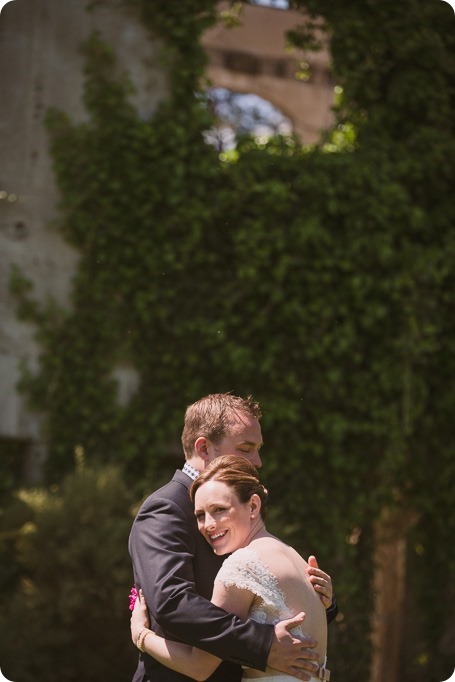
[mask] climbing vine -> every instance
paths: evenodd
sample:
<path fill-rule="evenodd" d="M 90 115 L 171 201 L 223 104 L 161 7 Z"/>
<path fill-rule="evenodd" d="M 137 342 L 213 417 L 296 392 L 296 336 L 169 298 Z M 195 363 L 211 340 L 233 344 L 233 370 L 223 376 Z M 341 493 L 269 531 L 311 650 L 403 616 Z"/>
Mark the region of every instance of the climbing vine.
<path fill-rule="evenodd" d="M 453 304 L 454 210 L 451 198 L 455 167 L 453 79 L 455 69 L 454 32 L 447 29 L 451 11 L 434 0 L 360 1 L 351 6 L 324 0 L 294 0 L 294 6 L 319 15 L 329 36 L 336 78 L 343 90 L 336 126 L 321 144 L 309 149 L 294 139 L 276 137 L 266 144 L 244 137 L 230 161 L 222 160 L 201 134 L 211 124 L 202 91 L 205 57 L 197 39 L 215 19 L 215 0 L 170 3 L 166 0 L 105 1 L 115 10 L 133 13 L 164 41 L 170 93 L 149 120 L 141 120 L 129 100 L 132 86 L 117 74 L 114 51 L 96 34 L 85 44 L 85 103 L 89 121 L 76 125 L 64 111 L 49 111 L 46 120 L 59 190 L 62 235 L 81 253 L 70 310 L 36 304 L 20 272 L 11 279 L 22 316 L 35 324 L 42 350 L 38 373 L 24 372 L 22 388 L 45 417 L 48 482 L 57 482 L 72 470 L 76 447 L 94 464 L 116 463 L 124 467 L 125 476 L 146 491 L 150 478 L 180 463 L 179 435 L 184 406 L 207 392 L 253 393 L 263 406 L 267 454 L 264 476 L 272 480 L 272 519 L 302 551 L 315 552 L 334 575 L 342 615 L 334 633 L 334 656 L 339 676 L 366 677 L 370 661 L 364 635 L 368 630 L 371 601 L 372 525 L 383 505 L 416 510 L 420 522 L 415 532 L 416 563 L 425 551 L 437 561 L 440 578 L 447 577 L 455 562 L 451 548 L 455 522 L 451 501 L 454 477 L 450 438 L 455 393 L 447 378 L 454 363 Z M 424 680 L 431 665 L 446 675 L 447 656 L 436 652 L 446 623 L 431 610 L 439 589 L 429 585 L 421 606 L 435 625 L 421 637 L 411 660 L 403 662 L 403 680 Z M 138 376 L 137 390 L 126 405 L 118 401 L 114 369 L 124 365 Z M 313 36 L 296 28 L 292 40 L 302 47 Z"/>

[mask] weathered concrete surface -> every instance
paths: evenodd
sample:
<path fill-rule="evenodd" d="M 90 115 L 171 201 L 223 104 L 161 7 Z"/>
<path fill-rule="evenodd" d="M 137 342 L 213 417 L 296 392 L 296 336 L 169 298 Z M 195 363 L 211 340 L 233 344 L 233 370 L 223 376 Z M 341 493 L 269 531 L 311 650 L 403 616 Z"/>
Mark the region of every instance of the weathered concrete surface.
<path fill-rule="evenodd" d="M 0 15 L 0 334 L 0 438 L 17 438 L 34 442 L 34 450 L 39 439 L 39 416 L 31 413 L 15 389 L 19 376 L 18 363 L 23 359 L 35 367 L 39 350 L 33 339 L 33 328 L 16 319 L 16 303 L 7 290 L 11 266 L 16 263 L 34 284 L 33 296 L 41 301 L 50 295 L 63 305 L 68 305 L 71 281 L 77 262 L 77 254 L 51 226 L 57 215 L 58 198 L 48 151 L 47 135 L 43 125 L 43 117 L 48 107 L 56 107 L 65 111 L 77 122 L 87 117 L 81 99 L 83 80 L 83 60 L 78 48 L 94 30 L 99 30 L 105 40 L 114 47 L 120 70 L 128 72 L 137 90 L 134 102 L 142 117 L 149 117 L 166 91 L 164 75 L 158 63 L 159 40 L 152 40 L 134 17 L 113 9 L 99 8 L 88 12 L 85 0 L 15 0 L 4 7 Z"/>

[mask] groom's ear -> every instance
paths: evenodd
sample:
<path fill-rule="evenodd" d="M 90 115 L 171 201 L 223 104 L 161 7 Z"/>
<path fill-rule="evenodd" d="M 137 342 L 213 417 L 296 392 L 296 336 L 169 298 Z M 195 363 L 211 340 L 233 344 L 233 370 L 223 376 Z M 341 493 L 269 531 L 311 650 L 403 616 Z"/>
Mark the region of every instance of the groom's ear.
<path fill-rule="evenodd" d="M 194 446 L 194 450 L 198 456 L 200 456 L 207 464 L 209 459 L 208 446 L 208 441 L 206 437 L 200 436 L 195 442 Z"/>

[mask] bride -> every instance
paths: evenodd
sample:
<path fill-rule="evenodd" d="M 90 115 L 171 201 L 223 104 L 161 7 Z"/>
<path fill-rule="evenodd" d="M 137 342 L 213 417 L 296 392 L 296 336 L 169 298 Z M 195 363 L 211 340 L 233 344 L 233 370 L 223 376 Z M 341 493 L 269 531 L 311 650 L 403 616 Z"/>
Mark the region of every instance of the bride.
<path fill-rule="evenodd" d="M 309 579 L 306 561 L 292 548 L 268 532 L 265 525 L 265 508 L 268 492 L 260 482 L 256 468 L 245 459 L 234 456 L 223 456 L 215 459 L 192 485 L 190 491 L 199 530 L 217 555 L 228 555 L 216 577 L 212 598 L 213 603 L 243 619 L 250 618 L 258 622 L 275 624 L 286 619 L 286 628 L 298 639 L 313 639 L 316 643 L 314 649 L 319 667 L 312 680 L 330 680 L 330 671 L 325 668 L 327 641 L 327 621 L 324 607 Z M 145 600 L 140 592 L 141 599 L 137 599 L 131 618 L 132 639 L 139 649 L 154 657 L 165 666 L 197 680 L 207 680 L 222 660 L 195 647 L 162 638 L 150 630 Z M 249 668 L 244 668 L 242 680 L 256 679 L 273 682 L 296 679 L 269 667 L 265 672 Z"/>

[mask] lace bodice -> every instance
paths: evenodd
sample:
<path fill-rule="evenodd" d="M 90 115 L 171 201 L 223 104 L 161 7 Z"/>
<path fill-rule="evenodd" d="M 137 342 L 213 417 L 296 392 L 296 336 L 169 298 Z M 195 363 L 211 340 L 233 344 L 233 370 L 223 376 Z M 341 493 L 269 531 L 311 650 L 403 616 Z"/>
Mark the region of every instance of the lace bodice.
<path fill-rule="evenodd" d="M 247 590 L 255 595 L 253 602 L 250 608 L 249 617 L 256 622 L 276 625 L 278 621 L 292 617 L 295 613 L 288 606 L 284 595 L 278 584 L 277 579 L 255 550 L 248 547 L 237 550 L 225 560 L 215 580 L 227 587 L 232 586 Z M 295 680 L 295 678 L 288 675 L 281 674 L 268 667 L 266 671 L 262 672 L 249 668 L 244 669 L 243 678 L 244 682 L 260 680 L 267 682 L 282 682 Z M 290 630 L 294 636 L 303 640 L 309 636 L 300 625 Z M 319 661 L 321 665 L 325 664 L 325 648 L 318 653 L 322 656 Z M 326 631 L 326 622 L 324 613 L 324 627 Z M 311 596 L 313 595 L 313 590 L 310 586 Z M 306 589 L 302 584 L 302 590 Z"/>
<path fill-rule="evenodd" d="M 278 585 L 277 579 L 270 571 L 256 552 L 249 548 L 243 548 L 236 551 L 225 560 L 215 580 L 226 586 L 235 586 L 241 589 L 246 589 L 256 595 L 250 610 L 249 617 L 257 622 L 275 624 L 279 621 L 294 615 L 286 604 L 284 595 Z M 305 633 L 297 626 L 292 632 L 297 636 L 304 639 Z"/>

